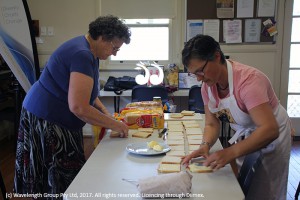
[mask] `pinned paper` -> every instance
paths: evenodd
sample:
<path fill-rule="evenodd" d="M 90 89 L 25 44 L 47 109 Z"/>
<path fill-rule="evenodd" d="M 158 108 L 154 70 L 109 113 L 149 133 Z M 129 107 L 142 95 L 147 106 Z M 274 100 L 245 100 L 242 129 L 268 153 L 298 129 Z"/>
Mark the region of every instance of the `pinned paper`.
<path fill-rule="evenodd" d="M 278 34 L 277 28 L 276 28 L 275 24 L 276 22 L 274 20 L 268 19 L 267 20 L 263 22 L 264 28 L 262 32 L 265 36 L 273 36 Z"/>

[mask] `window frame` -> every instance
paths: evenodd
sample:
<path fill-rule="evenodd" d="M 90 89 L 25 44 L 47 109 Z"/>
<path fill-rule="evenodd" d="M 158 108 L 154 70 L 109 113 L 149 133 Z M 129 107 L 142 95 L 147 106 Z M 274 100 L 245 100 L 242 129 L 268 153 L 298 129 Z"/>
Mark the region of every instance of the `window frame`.
<path fill-rule="evenodd" d="M 155 60 L 158 64 L 162 65 L 166 65 L 165 66 L 172 62 L 172 60 L 174 60 L 173 56 L 174 46 L 173 37 L 174 39 L 172 32 L 174 32 L 173 27 L 174 27 L 173 24 L 174 22 L 172 18 L 165 18 L 169 20 L 169 24 L 158 24 L 160 23 L 152 24 L 140 24 L 142 25 L 136 24 L 127 24 L 130 28 L 133 27 L 168 27 L 169 29 L 169 51 L 168 55 L 169 59 L 167 60 Z M 127 60 L 123 61 L 117 60 L 111 60 L 110 56 L 108 59 L 104 61 L 104 60 L 100 62 L 100 69 L 132 69 L 132 71 L 135 67 L 135 64 L 139 62 L 139 60 Z M 121 46 L 121 50 L 122 52 L 122 48 Z M 125 21 L 127 20 L 125 19 L 124 19 Z M 122 44 L 125 45 L 127 44 Z"/>

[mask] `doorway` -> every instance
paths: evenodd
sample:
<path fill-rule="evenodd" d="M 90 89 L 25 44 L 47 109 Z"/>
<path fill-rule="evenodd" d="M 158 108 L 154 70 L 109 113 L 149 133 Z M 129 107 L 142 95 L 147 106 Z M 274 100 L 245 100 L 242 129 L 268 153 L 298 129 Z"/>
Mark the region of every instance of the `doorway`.
<path fill-rule="evenodd" d="M 284 35 L 282 69 L 282 75 L 281 94 L 280 98 L 283 105 L 286 105 L 287 111 L 292 121 L 293 125 L 296 130 L 296 135 L 300 137 L 300 73 L 300 61 L 299 57 L 300 45 L 300 0 L 291 0 L 285 1 L 285 12 L 284 31 Z"/>

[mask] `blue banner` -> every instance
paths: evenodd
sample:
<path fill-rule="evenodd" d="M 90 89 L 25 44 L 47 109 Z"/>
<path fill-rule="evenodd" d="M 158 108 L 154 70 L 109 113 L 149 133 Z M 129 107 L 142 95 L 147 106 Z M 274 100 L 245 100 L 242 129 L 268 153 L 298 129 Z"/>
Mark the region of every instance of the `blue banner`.
<path fill-rule="evenodd" d="M 0 52 L 2 56 L 21 85 L 26 92 L 30 89 L 31 85 L 38 79 L 39 73 L 39 67 L 37 55 L 36 45 L 31 27 L 31 19 L 27 4 L 25 0 L 0 0 Z"/>

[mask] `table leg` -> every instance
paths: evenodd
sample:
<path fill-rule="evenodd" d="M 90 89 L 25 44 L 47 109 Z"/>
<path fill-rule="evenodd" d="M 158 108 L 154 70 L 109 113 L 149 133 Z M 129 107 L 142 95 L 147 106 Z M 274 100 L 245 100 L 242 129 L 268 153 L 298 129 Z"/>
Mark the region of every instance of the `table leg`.
<path fill-rule="evenodd" d="M 120 109 L 119 110 L 120 104 L 120 96 L 114 96 L 114 111 L 117 113 L 119 113 Z"/>
<path fill-rule="evenodd" d="M 116 98 L 118 97 L 114 96 L 114 111 L 116 114 L 117 110 L 117 106 L 116 103 L 117 105 L 117 101 Z"/>
<path fill-rule="evenodd" d="M 117 111 L 119 114 L 120 110 L 120 96 L 117 96 L 117 104 L 118 108 L 117 106 Z"/>

